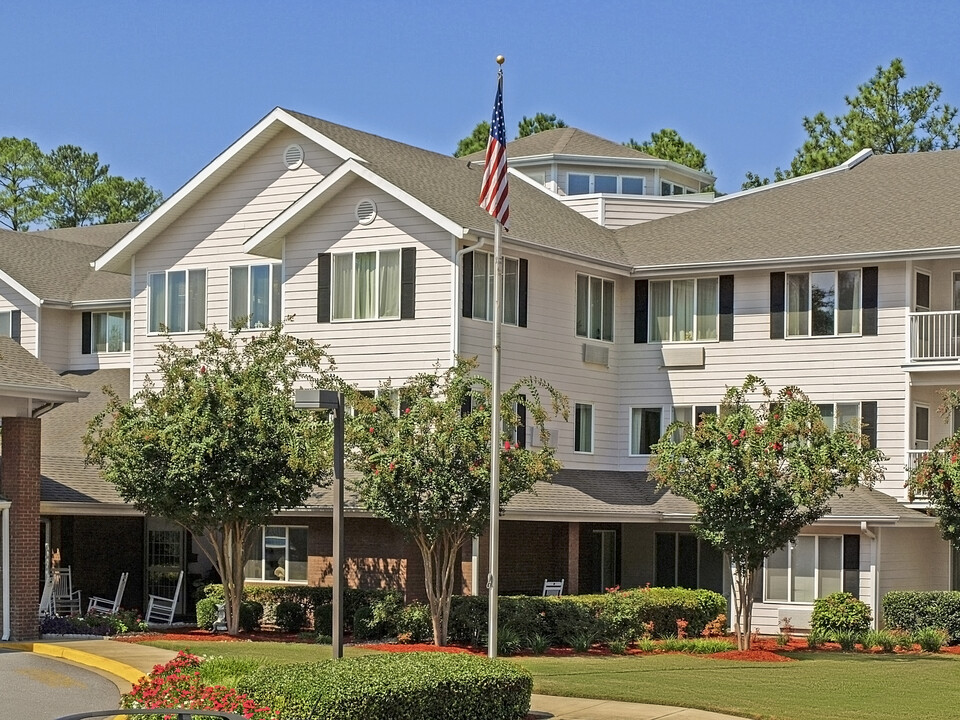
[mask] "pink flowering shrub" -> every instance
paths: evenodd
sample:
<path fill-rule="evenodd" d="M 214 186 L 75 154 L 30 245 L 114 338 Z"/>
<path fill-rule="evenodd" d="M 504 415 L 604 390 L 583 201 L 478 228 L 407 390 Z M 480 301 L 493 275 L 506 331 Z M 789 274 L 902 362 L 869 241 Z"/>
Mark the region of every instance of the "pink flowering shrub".
<path fill-rule="evenodd" d="M 234 689 L 218 686 L 209 687 L 203 684 L 197 669 L 202 661 L 199 657 L 181 651 L 176 658 L 165 665 L 156 665 L 150 676 L 143 678 L 133 686 L 130 693 L 123 695 L 121 705 L 122 709 L 153 708 L 201 709 L 238 713 L 251 720 L 276 720 L 277 713 L 266 707 L 258 707 L 257 703 Z"/>

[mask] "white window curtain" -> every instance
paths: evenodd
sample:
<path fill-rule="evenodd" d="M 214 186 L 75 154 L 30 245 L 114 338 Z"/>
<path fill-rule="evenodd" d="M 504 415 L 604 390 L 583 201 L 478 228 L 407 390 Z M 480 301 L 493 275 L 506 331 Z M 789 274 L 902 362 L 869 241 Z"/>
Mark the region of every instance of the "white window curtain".
<path fill-rule="evenodd" d="M 167 324 L 169 332 L 182 332 L 186 330 L 186 271 L 177 271 L 168 273 L 167 278 Z"/>
<path fill-rule="evenodd" d="M 787 329 L 787 336 L 805 336 L 809 334 L 809 288 L 808 277 L 805 273 L 795 275 L 787 275 L 786 281 Z"/>
<path fill-rule="evenodd" d="M 673 314 L 674 326 L 671 340 L 678 341 L 692 341 L 694 337 L 694 322 L 695 280 L 689 280 L 673 281 Z"/>
<path fill-rule="evenodd" d="M 269 306 L 271 293 L 270 276 L 270 266 L 266 265 L 250 266 L 250 313 L 249 326 L 255 328 L 263 328 L 270 325 L 270 310 Z"/>
<path fill-rule="evenodd" d="M 837 334 L 859 334 L 861 330 L 861 309 L 862 305 L 861 274 L 860 270 L 838 272 L 838 295 Z"/>
<path fill-rule="evenodd" d="M 244 327 L 248 327 L 249 319 L 248 288 L 248 267 L 231 267 L 230 272 L 230 318 L 231 326 L 242 322 Z"/>
<path fill-rule="evenodd" d="M 488 320 L 492 319 L 490 307 L 490 294 L 492 283 L 492 273 L 489 266 L 492 259 L 491 254 L 480 252 L 474 252 L 473 305 L 473 318 Z"/>
<path fill-rule="evenodd" d="M 517 259 L 504 258 L 504 271 L 502 305 L 502 320 L 503 324 L 517 325 L 518 321 L 518 299 L 519 277 L 519 263 Z"/>
<path fill-rule="evenodd" d="M 376 268 L 376 252 L 355 253 L 355 286 L 354 319 L 366 319 L 375 317 L 375 313 L 377 305 Z"/>
<path fill-rule="evenodd" d="M 400 250 L 393 251 L 381 251 L 379 257 L 380 262 L 379 275 L 379 318 L 394 318 L 399 317 L 400 289 Z"/>
<path fill-rule="evenodd" d="M 206 270 L 202 269 L 189 270 L 188 277 L 188 286 L 187 329 L 193 331 L 205 329 L 206 285 Z"/>
<path fill-rule="evenodd" d="M 161 332 L 161 326 L 166 324 L 165 316 L 166 298 L 166 279 L 163 273 L 151 274 L 149 278 L 149 332 Z M 9 336 L 9 327 L 7 333 Z"/>
<path fill-rule="evenodd" d="M 718 336 L 719 297 L 718 292 L 718 278 L 702 278 L 697 280 L 696 321 L 696 340 L 717 340 Z"/>
<path fill-rule="evenodd" d="M 670 309 L 671 297 L 671 283 L 667 281 L 650 282 L 650 315 L 651 319 L 650 336 L 651 341 L 663 341 L 670 338 L 671 313 Z"/>
<path fill-rule="evenodd" d="M 577 297 L 576 334 L 581 337 L 588 337 L 589 317 L 589 277 L 584 275 L 577 275 Z"/>
<path fill-rule="evenodd" d="M 334 286 L 333 319 L 351 319 L 353 315 L 353 256 L 349 254 L 334 255 Z"/>

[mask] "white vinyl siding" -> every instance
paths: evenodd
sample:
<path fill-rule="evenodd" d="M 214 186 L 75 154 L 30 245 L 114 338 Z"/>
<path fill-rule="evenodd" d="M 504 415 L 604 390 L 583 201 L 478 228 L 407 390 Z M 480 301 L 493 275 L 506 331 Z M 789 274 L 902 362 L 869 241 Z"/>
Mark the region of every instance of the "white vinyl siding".
<path fill-rule="evenodd" d="M 243 266 L 234 266 L 230 268 L 230 326 L 240 325 L 246 328 L 263 328 L 280 323 L 281 317 L 282 263 L 277 263 Z"/>
<path fill-rule="evenodd" d="M 592 276 L 577 274 L 577 299 L 576 332 L 577 336 L 613 342 L 614 306 L 614 281 Z"/>
<path fill-rule="evenodd" d="M 786 336 L 791 337 L 854 335 L 861 333 L 862 282 L 860 269 L 786 274 Z"/>
<path fill-rule="evenodd" d="M 649 336 L 651 341 L 689 342 L 694 341 L 714 341 L 718 339 L 719 305 L 719 279 L 715 277 L 661 281 L 651 281 L 650 286 L 650 319 Z"/>

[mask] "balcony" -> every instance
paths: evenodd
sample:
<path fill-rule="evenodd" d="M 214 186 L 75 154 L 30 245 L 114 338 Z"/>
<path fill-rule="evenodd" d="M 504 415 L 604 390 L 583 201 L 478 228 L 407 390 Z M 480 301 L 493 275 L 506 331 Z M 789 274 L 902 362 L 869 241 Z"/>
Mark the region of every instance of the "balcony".
<path fill-rule="evenodd" d="M 960 362 L 960 311 L 937 311 L 935 312 L 913 312 L 908 314 L 908 361 L 921 363 L 928 362 Z"/>

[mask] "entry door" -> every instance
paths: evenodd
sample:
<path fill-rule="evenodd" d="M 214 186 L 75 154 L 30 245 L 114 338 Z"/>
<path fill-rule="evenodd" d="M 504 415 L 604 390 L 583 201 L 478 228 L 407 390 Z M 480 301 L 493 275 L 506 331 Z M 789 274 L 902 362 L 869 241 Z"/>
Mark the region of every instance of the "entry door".
<path fill-rule="evenodd" d="M 599 565 L 598 571 L 599 587 L 593 588 L 597 592 L 601 592 L 618 584 L 617 563 L 617 530 L 609 529 L 607 530 L 595 530 L 594 535 L 597 542 Z"/>
<path fill-rule="evenodd" d="M 914 406 L 914 438 L 913 447 L 917 450 L 925 450 L 929 449 L 929 407 L 918 404 Z"/>
<path fill-rule="evenodd" d="M 185 542 L 185 531 L 180 527 L 166 520 L 155 518 L 147 518 L 146 559 L 147 593 L 173 598 L 180 571 L 184 568 Z M 178 604 L 177 613 L 184 613 L 185 599 L 188 594 L 181 589 Z"/>
<path fill-rule="evenodd" d="M 917 333 L 915 354 L 921 358 L 930 358 L 933 354 L 933 340 L 935 333 L 932 325 L 934 318 L 930 316 L 920 316 L 917 320 Z M 916 271 L 914 290 L 915 294 L 914 303 L 914 311 L 920 313 L 926 313 L 930 311 L 931 281 L 930 275 L 923 271 Z"/>

